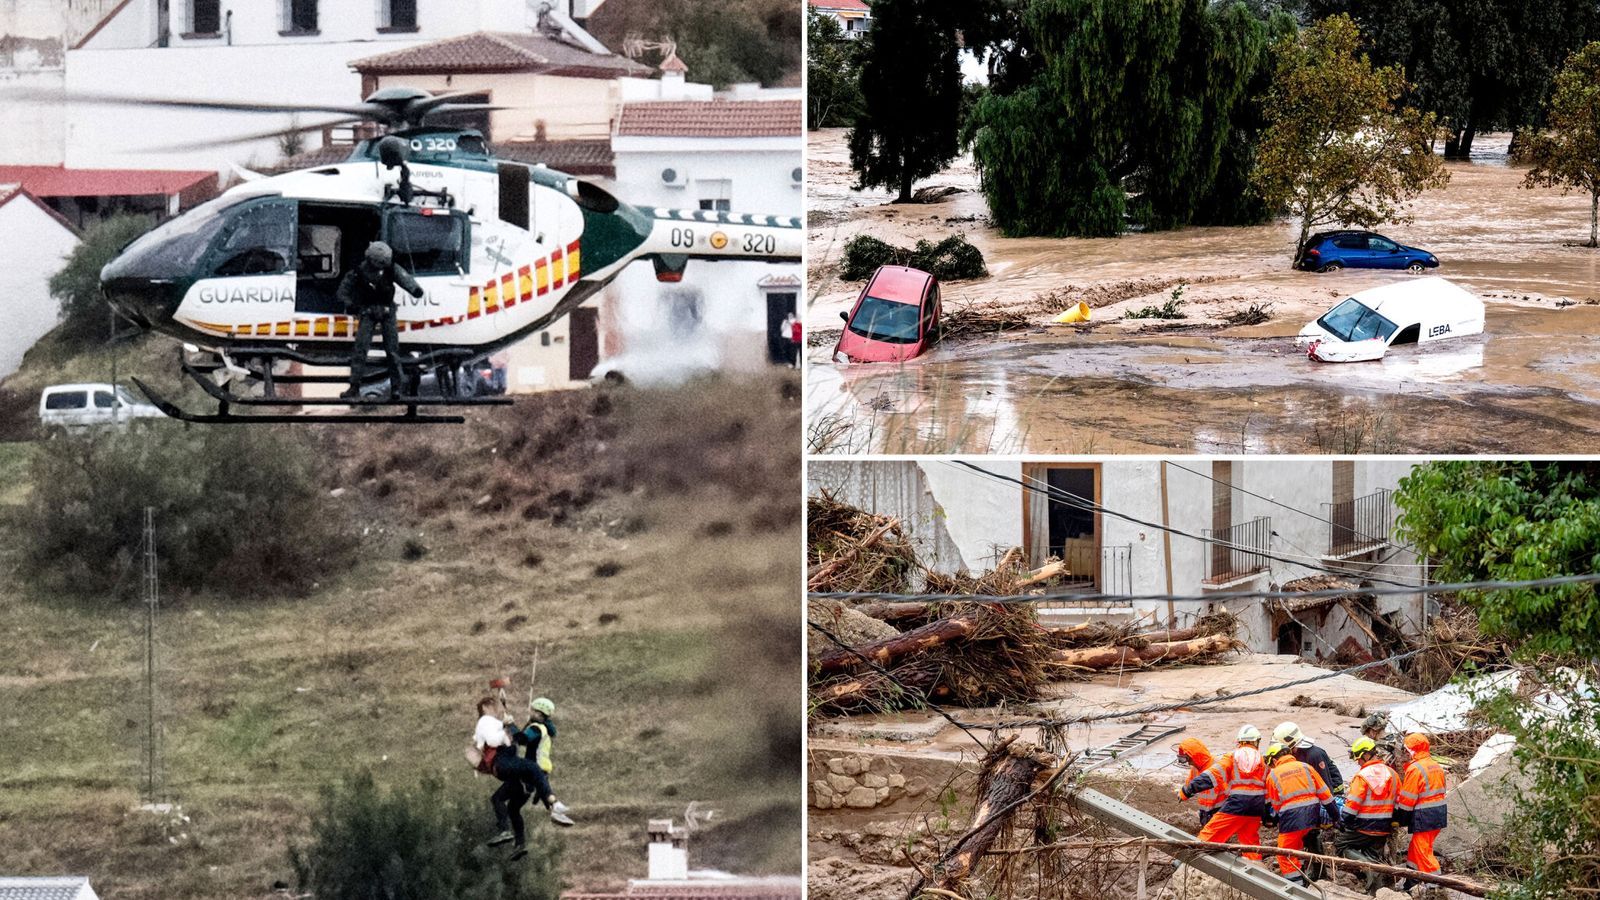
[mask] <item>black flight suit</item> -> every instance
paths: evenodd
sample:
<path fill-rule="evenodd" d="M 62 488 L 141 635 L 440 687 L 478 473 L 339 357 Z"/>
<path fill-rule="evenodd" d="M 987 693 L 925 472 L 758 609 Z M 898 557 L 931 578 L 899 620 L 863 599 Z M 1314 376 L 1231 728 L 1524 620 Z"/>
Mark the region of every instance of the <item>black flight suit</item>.
<path fill-rule="evenodd" d="M 391 395 L 403 392 L 405 384 L 400 362 L 394 298 L 397 285 L 416 298 L 423 297 L 423 290 L 406 270 L 396 262 L 384 270 L 376 269 L 364 261 L 346 273 L 337 290 L 337 297 L 348 311 L 360 319 L 356 335 L 350 371 L 352 393 L 358 392 L 366 369 L 374 328 L 381 328 L 384 348 L 388 362 Z"/>

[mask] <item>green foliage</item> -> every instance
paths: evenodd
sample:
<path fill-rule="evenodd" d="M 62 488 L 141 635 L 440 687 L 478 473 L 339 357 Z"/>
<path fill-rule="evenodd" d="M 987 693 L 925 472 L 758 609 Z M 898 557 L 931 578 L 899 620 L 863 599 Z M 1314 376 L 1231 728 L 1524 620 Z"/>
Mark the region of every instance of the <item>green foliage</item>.
<path fill-rule="evenodd" d="M 14 521 L 23 569 L 56 593 L 81 596 L 136 590 L 144 508 L 153 506 L 162 584 L 170 588 L 213 589 L 247 597 L 279 591 L 302 592 L 345 562 L 353 542 L 314 476 L 321 458 L 299 433 L 287 429 L 191 428 L 162 422 L 121 431 L 98 429 L 79 434 L 58 433 L 33 456 L 30 495 Z"/>
<path fill-rule="evenodd" d="M 290 859 L 301 890 L 313 896 L 356 900 L 555 900 L 560 894 L 559 846 L 531 845 L 529 857 L 516 862 L 506 862 L 507 849 L 482 846 L 490 829 L 470 827 L 474 822 L 487 824 L 490 813 L 486 796 L 469 800 L 448 794 L 438 780 L 429 778 L 414 786 L 381 792 L 370 773 L 362 773 L 323 790 L 320 810 L 312 816 L 309 844 L 290 848 Z"/>
<path fill-rule="evenodd" d="M 154 223 L 146 216 L 120 214 L 90 225 L 83 234 L 82 240 L 69 255 L 63 268 L 50 278 L 47 289 L 60 302 L 62 313 L 61 337 L 68 343 L 79 346 L 108 339 L 112 333 L 110 309 L 101 292 L 100 271 L 130 243 L 151 228 Z"/>
<path fill-rule="evenodd" d="M 1591 200 L 1591 227 L 1588 247 L 1600 247 L 1600 40 L 1573 53 L 1555 79 L 1546 114 L 1547 129 L 1529 136 L 1526 147 L 1526 161 L 1533 164 L 1524 181 L 1524 187 L 1559 187 L 1565 192 L 1574 189 L 1589 192 Z"/>
<path fill-rule="evenodd" d="M 1600 700 L 1594 693 L 1597 672 L 1591 665 L 1581 677 L 1575 669 L 1543 671 L 1544 686 L 1560 702 L 1538 706 L 1508 691 L 1476 706 L 1486 721 L 1519 739 L 1512 757 L 1527 786 L 1513 787 L 1510 796 L 1500 798 L 1514 810 L 1504 830 L 1509 864 L 1518 871 L 1518 877 L 1503 880 L 1493 896 L 1502 900 L 1550 900 L 1576 896 L 1574 889 L 1600 885 L 1600 857 L 1593 852 L 1600 843 L 1600 757 L 1595 752 L 1595 735 L 1600 733 Z"/>
<path fill-rule="evenodd" d="M 1403 0 L 1310 0 L 1306 11 L 1313 19 L 1348 13 L 1371 42 L 1370 51 L 1377 64 L 1401 67 L 1415 84 L 1415 97 L 1419 108 L 1437 114 L 1450 130 L 1445 155 L 1467 157 L 1475 134 L 1493 128 L 1519 129 L 1538 124 L 1541 105 L 1550 88 L 1551 79 L 1564 58 L 1591 36 L 1600 22 L 1600 8 L 1590 0 L 1544 0 L 1533 4 L 1524 0 Z"/>
<path fill-rule="evenodd" d="M 841 278 L 846 281 L 857 281 L 867 278 L 882 265 L 903 265 L 929 272 L 943 282 L 988 276 L 981 252 L 961 235 L 952 235 L 935 244 L 920 239 L 915 248 L 910 250 L 892 245 L 863 233 L 846 242 L 841 265 Z"/>
<path fill-rule="evenodd" d="M 848 138 L 852 167 L 858 174 L 858 188 L 883 187 L 897 191 L 897 202 L 910 202 L 913 183 L 945 169 L 958 153 L 958 131 L 962 94 L 958 57 L 957 20 L 951 13 L 955 5 L 927 0 L 878 0 L 873 5 L 874 25 L 866 37 L 860 84 L 864 103 Z"/>
<path fill-rule="evenodd" d="M 1177 0 L 1132 4 L 1114 0 L 1035 0 L 1023 12 L 1021 41 L 1028 53 L 1011 55 L 1005 80 L 1015 87 L 997 89 L 977 104 L 967 129 L 995 223 L 1008 235 L 1116 235 L 1130 223 L 1153 230 L 1177 227 L 1199 219 L 1221 223 L 1239 211 L 1219 205 L 1215 187 L 1224 159 L 1248 158 L 1248 147 L 1229 147 L 1234 140 L 1250 141 L 1247 89 L 1265 60 L 1268 24 L 1241 4 L 1214 6 L 1206 0 Z"/>
<path fill-rule="evenodd" d="M 1188 317 L 1183 311 L 1184 302 L 1182 298 L 1186 286 L 1180 283 L 1171 293 L 1169 299 L 1160 306 L 1147 306 L 1137 310 L 1129 310 L 1124 313 L 1124 319 L 1152 319 L 1175 320 L 1184 319 Z"/>
<path fill-rule="evenodd" d="M 665 40 L 676 41 L 676 53 L 687 66 L 689 80 L 725 87 L 735 82 L 759 82 L 766 85 L 777 85 L 799 71 L 803 27 L 798 6 L 789 0 L 726 0 L 712 5 L 691 0 L 611 0 L 600 7 L 588 21 L 588 30 L 608 46 L 619 51 L 630 37 L 657 42 Z"/>
<path fill-rule="evenodd" d="M 846 37 L 835 18 L 809 8 L 807 27 L 807 119 L 809 129 L 853 126 L 863 103 L 860 81 L 861 73 L 859 41 Z"/>
<path fill-rule="evenodd" d="M 1339 224 L 1369 227 L 1385 222 L 1409 220 L 1402 207 L 1425 189 L 1443 187 L 1449 175 L 1430 148 L 1436 129 L 1436 117 L 1399 105 L 1408 88 L 1403 72 L 1395 67 L 1375 68 L 1359 50 L 1360 32 L 1347 15 L 1327 19 L 1276 45 L 1277 67 L 1263 108 L 1267 126 L 1262 135 L 1252 182 L 1271 207 L 1284 208 L 1300 223 L 1296 252 L 1315 227 Z"/>
<path fill-rule="evenodd" d="M 1401 483 L 1395 499 L 1403 511 L 1398 521 L 1399 532 L 1439 567 L 1434 574 L 1441 581 L 1523 580 L 1600 571 L 1600 479 L 1589 464 L 1474 460 L 1434 462 L 1417 467 Z M 1537 590 L 1503 590 L 1467 594 L 1462 598 L 1476 609 L 1481 626 L 1487 633 L 1520 639 L 1524 655 L 1547 653 L 1588 657 L 1600 656 L 1600 599 L 1593 584 Z"/>

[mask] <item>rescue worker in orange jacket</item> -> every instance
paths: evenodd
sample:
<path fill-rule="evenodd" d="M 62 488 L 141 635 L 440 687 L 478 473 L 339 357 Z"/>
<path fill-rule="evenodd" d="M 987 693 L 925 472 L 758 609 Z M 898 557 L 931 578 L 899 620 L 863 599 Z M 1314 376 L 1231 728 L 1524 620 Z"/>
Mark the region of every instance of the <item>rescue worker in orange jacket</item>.
<path fill-rule="evenodd" d="M 1238 733 L 1238 746 L 1215 762 L 1209 769 L 1192 779 L 1181 791 L 1192 797 L 1221 786 L 1222 801 L 1205 823 L 1198 835 L 1198 840 L 1223 843 L 1236 836 L 1242 844 L 1259 845 L 1259 830 L 1264 810 L 1266 768 L 1257 746 L 1260 739 L 1259 731 L 1253 726 L 1245 724 Z M 1248 852 L 1243 854 L 1245 858 L 1260 861 L 1261 854 Z"/>
<path fill-rule="evenodd" d="M 1304 849 L 1306 835 L 1323 828 L 1331 829 L 1338 820 L 1338 808 L 1327 785 L 1311 766 L 1296 759 L 1291 752 L 1279 743 L 1269 747 L 1264 756 L 1269 769 L 1266 780 L 1266 812 L 1264 823 L 1275 819 L 1278 829 L 1277 846 L 1286 849 Z M 1280 874 L 1287 880 L 1303 886 L 1308 884 L 1300 859 L 1282 854 L 1278 859 Z"/>
<path fill-rule="evenodd" d="M 1178 790 L 1179 803 L 1193 798 L 1198 808 L 1200 828 L 1205 826 L 1225 799 L 1224 788 L 1226 781 L 1220 769 L 1215 763 L 1204 743 L 1194 738 L 1187 738 L 1175 746 L 1178 762 L 1190 766 L 1184 783 Z M 1195 787 L 1195 781 L 1204 775 L 1207 780 L 1204 787 Z"/>
<path fill-rule="evenodd" d="M 1351 745 L 1350 756 L 1362 767 L 1348 784 L 1340 814 L 1339 830 L 1334 839 L 1334 847 L 1339 856 L 1365 862 L 1382 862 L 1390 835 L 1401 779 L 1399 774 L 1387 764 L 1383 750 L 1371 737 L 1360 737 Z M 1365 874 L 1365 890 L 1374 895 L 1385 879 L 1377 873 L 1369 870 Z"/>
<path fill-rule="evenodd" d="M 1442 767 L 1431 757 L 1429 740 L 1426 735 L 1414 732 L 1404 735 L 1403 744 L 1411 758 L 1406 765 L 1395 807 L 1395 820 L 1408 829 L 1411 835 L 1407 856 L 1408 863 L 1420 872 L 1437 873 L 1442 869 L 1433 852 L 1433 845 L 1440 831 L 1447 826 L 1446 778 Z M 1408 891 L 1411 885 L 1409 880 L 1402 887 Z"/>

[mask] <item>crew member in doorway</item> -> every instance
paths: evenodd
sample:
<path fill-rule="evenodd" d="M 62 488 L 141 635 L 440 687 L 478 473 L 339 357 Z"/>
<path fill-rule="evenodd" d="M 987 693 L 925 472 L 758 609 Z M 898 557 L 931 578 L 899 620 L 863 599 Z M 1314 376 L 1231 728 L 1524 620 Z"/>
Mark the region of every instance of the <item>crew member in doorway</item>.
<path fill-rule="evenodd" d="M 381 329 L 384 350 L 390 375 L 388 393 L 391 398 L 402 389 L 403 377 L 400 361 L 396 319 L 395 292 L 397 285 L 415 298 L 421 298 L 424 292 L 409 272 L 395 262 L 392 247 L 381 241 L 374 241 L 366 249 L 363 262 L 346 273 L 337 290 L 337 298 L 349 313 L 360 317 L 350 367 L 350 388 L 341 397 L 357 399 L 366 370 L 374 329 Z"/>

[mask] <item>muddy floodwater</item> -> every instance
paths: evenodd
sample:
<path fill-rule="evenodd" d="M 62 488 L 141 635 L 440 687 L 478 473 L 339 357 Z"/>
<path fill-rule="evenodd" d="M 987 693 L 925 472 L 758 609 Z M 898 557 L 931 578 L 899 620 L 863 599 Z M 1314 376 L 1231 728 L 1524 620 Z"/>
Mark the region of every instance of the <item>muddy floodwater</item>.
<path fill-rule="evenodd" d="M 1306 322 L 1354 291 L 1413 277 L 1399 272 L 1302 273 L 1289 268 L 1295 232 L 1287 221 L 1249 228 L 1200 228 L 1106 239 L 1007 239 L 991 226 L 969 159 L 923 184 L 965 190 L 937 203 L 892 205 L 883 192 L 853 192 L 842 130 L 811 135 L 808 190 L 810 294 L 807 319 L 816 343 L 808 353 L 809 450 L 815 453 L 910 452 L 1118 453 L 1163 451 L 1280 453 L 1415 452 L 1576 453 L 1600 451 L 1600 252 L 1579 246 L 1588 235 L 1588 197 L 1519 188 L 1524 171 L 1505 162 L 1506 135 L 1482 137 L 1472 162 L 1450 163 L 1451 183 L 1412 204 L 1413 223 L 1374 229 L 1440 257 L 1436 271 L 1486 299 L 1486 334 L 1453 342 L 1396 348 L 1381 362 L 1325 365 L 1308 360 L 1292 338 Z M 946 344 L 902 365 L 835 364 L 828 336 L 861 287 L 836 277 L 843 242 L 862 231 L 904 246 L 961 232 L 984 253 L 991 277 L 945 285 L 946 309 L 1023 309 L 1035 326 Z M 1178 290 L 1186 319 L 1125 320 L 1124 312 L 1165 302 Z M 1051 313 L 1081 299 L 1093 308 L 1088 326 L 1050 326 Z M 1224 317 L 1253 306 L 1266 307 L 1270 319 L 1260 325 L 1228 326 Z"/>

